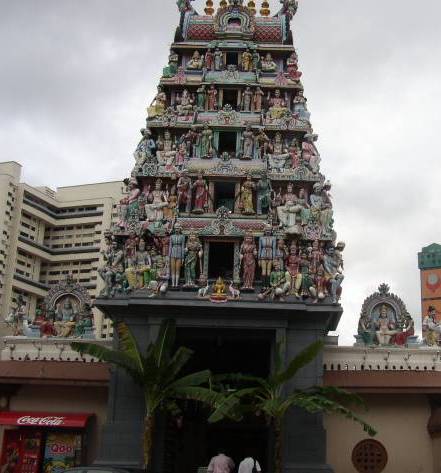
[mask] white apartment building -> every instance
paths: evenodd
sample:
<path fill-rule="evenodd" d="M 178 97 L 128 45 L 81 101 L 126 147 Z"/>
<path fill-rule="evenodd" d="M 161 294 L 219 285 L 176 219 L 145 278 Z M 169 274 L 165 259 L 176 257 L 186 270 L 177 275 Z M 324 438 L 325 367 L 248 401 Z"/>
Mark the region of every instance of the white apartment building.
<path fill-rule="evenodd" d="M 45 187 L 33 187 L 20 181 L 21 175 L 21 165 L 15 162 L 0 163 L 0 320 L 4 320 L 15 304 L 18 294 L 22 294 L 26 302 L 30 314 L 34 313 L 38 303 L 43 300 L 51 286 L 56 284 L 68 274 L 88 289 L 92 299 L 98 295 L 103 285 L 96 270 L 102 263 L 102 256 L 101 252 L 104 248 L 104 235 L 110 226 L 117 213 L 117 205 L 123 195 L 125 185 L 121 182 L 114 182 L 91 184 L 59 188 L 55 191 Z M 110 326 L 98 311 L 95 313 L 97 334 L 106 337 L 111 333 Z"/>

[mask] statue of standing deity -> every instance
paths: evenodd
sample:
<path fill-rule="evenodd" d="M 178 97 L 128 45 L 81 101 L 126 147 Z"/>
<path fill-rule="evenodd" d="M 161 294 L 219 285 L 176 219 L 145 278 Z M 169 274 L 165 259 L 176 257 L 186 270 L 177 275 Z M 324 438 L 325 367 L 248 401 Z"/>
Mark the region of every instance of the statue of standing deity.
<path fill-rule="evenodd" d="M 256 270 L 256 266 L 257 248 L 254 239 L 252 235 L 246 235 L 243 243 L 240 250 L 241 255 L 240 257 L 241 263 L 243 270 L 243 283 L 242 290 L 254 290 L 254 283 Z"/>
<path fill-rule="evenodd" d="M 196 275 L 196 269 L 197 263 L 199 260 L 200 269 L 201 274 L 202 272 L 202 259 L 203 253 L 202 246 L 197 235 L 191 234 L 188 239 L 185 249 L 184 271 L 185 275 L 185 287 L 195 287 Z"/>
<path fill-rule="evenodd" d="M 212 158 L 213 156 L 213 133 L 208 124 L 205 124 L 203 130 L 201 134 L 201 158 Z"/>
<path fill-rule="evenodd" d="M 197 107 L 198 111 L 205 111 L 206 99 L 206 89 L 204 85 L 203 85 L 197 89 Z"/>
<path fill-rule="evenodd" d="M 208 186 L 202 175 L 198 175 L 198 179 L 194 182 L 192 187 L 195 192 L 194 202 L 194 206 L 192 212 L 198 214 L 202 214 L 207 210 L 208 206 Z"/>
<path fill-rule="evenodd" d="M 325 254 L 323 258 L 323 265 L 325 272 L 325 277 L 329 285 L 330 289 L 330 294 L 332 298 L 332 303 L 337 303 L 340 295 L 341 286 L 344 279 L 343 271 L 342 258 L 338 251 L 337 253 L 334 245 L 329 245 L 325 251 Z"/>
<path fill-rule="evenodd" d="M 216 111 L 218 107 L 217 99 L 218 93 L 218 92 L 214 84 L 211 84 L 211 85 L 208 91 L 208 111 Z"/>
<path fill-rule="evenodd" d="M 254 155 L 254 134 L 252 130 L 250 125 L 247 125 L 246 129 L 243 133 L 241 139 L 243 143 L 242 150 L 243 148 L 242 159 L 246 160 L 250 160 L 253 159 Z"/>
<path fill-rule="evenodd" d="M 246 51 L 242 53 L 241 63 L 242 71 L 244 72 L 248 72 L 252 71 L 253 61 L 253 57 L 249 49 L 248 47 Z"/>
<path fill-rule="evenodd" d="M 256 186 L 251 177 L 252 176 L 247 176 L 246 181 L 242 184 L 241 191 L 241 207 L 243 215 L 254 215 L 255 213 L 254 205 L 253 201 L 254 193 Z"/>
<path fill-rule="evenodd" d="M 214 55 L 214 65 L 215 71 L 222 71 L 224 68 L 224 56 L 222 51 L 218 48 L 216 48 Z"/>
<path fill-rule="evenodd" d="M 249 112 L 251 111 L 251 107 L 253 98 L 253 93 L 251 89 L 251 87 L 247 86 L 243 92 L 242 95 L 242 111 Z"/>
<path fill-rule="evenodd" d="M 214 68 L 214 55 L 211 49 L 209 48 L 206 53 L 205 55 L 204 64 L 207 71 L 212 71 Z"/>
<path fill-rule="evenodd" d="M 271 203 L 271 193 L 272 191 L 271 184 L 267 176 L 264 174 L 258 182 L 256 186 L 257 194 L 257 214 L 259 215 L 266 214 L 269 210 Z"/>
<path fill-rule="evenodd" d="M 258 257 L 262 275 L 262 282 L 264 287 L 269 287 L 269 279 L 271 274 L 273 262 L 276 258 L 276 237 L 272 236 L 272 229 L 270 225 L 266 225 L 264 233 L 264 236 L 259 238 L 259 246 Z"/>
<path fill-rule="evenodd" d="M 264 93 L 260 87 L 256 87 L 254 94 L 253 99 L 254 112 L 259 113 L 263 110 L 262 109 Z"/>
<path fill-rule="evenodd" d="M 313 173 L 319 173 L 320 169 L 320 163 L 321 159 L 317 149 L 314 143 L 318 140 L 318 135 L 308 133 L 306 134 L 302 143 L 302 157 L 306 165 L 310 168 Z"/>
<path fill-rule="evenodd" d="M 185 212 L 189 212 L 191 207 L 191 190 L 192 188 L 191 179 L 186 171 L 183 171 L 180 176 L 177 183 L 177 206 L 179 210 Z"/>
<path fill-rule="evenodd" d="M 182 233 L 182 229 L 181 225 L 177 224 L 175 226 L 175 233 L 171 235 L 170 240 L 169 255 L 170 265 L 170 269 L 172 285 L 173 288 L 179 287 L 179 283 L 182 264 L 184 260 L 185 256 L 185 237 Z"/>

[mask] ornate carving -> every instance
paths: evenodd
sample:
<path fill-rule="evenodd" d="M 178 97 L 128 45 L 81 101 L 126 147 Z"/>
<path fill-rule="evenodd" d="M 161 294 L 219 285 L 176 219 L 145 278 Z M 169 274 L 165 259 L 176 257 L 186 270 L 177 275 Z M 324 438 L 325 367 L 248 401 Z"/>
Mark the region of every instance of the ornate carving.
<path fill-rule="evenodd" d="M 231 211 L 226 207 L 222 207 L 217 210 L 216 214 L 216 218 L 212 221 L 211 225 L 207 227 L 199 233 L 199 236 L 225 236 L 240 237 L 244 235 L 244 231 L 235 226 L 235 225 L 231 219 L 230 216 Z"/>

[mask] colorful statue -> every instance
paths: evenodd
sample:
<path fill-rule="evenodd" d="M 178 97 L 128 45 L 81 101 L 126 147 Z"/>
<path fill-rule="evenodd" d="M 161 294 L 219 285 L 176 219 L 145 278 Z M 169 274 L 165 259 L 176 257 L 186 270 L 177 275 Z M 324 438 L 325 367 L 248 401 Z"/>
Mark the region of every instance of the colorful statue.
<path fill-rule="evenodd" d="M 184 135 L 183 140 L 185 144 L 186 148 L 186 152 L 188 157 L 194 157 L 194 158 L 198 157 L 198 148 L 200 144 L 200 133 L 197 129 L 195 125 L 192 125 L 190 130 Z"/>
<path fill-rule="evenodd" d="M 216 111 L 218 107 L 217 98 L 218 92 L 214 84 L 211 84 L 211 85 L 208 91 L 208 111 Z"/>
<path fill-rule="evenodd" d="M 290 275 L 291 283 L 290 292 L 298 298 L 300 297 L 300 290 L 302 286 L 301 258 L 297 253 L 297 246 L 293 243 L 290 248 L 286 266 L 288 271 Z"/>
<path fill-rule="evenodd" d="M 152 136 L 151 130 L 142 128 L 141 130 L 142 138 L 135 151 L 134 155 L 137 167 L 142 167 L 145 162 L 153 160 L 156 152 L 156 143 Z"/>
<path fill-rule="evenodd" d="M 276 258 L 276 238 L 272 234 L 272 229 L 269 225 L 265 227 L 264 236 L 259 238 L 259 246 L 258 257 L 262 275 L 262 283 L 264 287 L 269 287 L 269 280 L 272 269 L 273 262 Z"/>
<path fill-rule="evenodd" d="M 252 130 L 250 125 L 247 125 L 246 129 L 242 134 L 242 159 L 248 160 L 253 159 L 254 155 L 254 134 Z"/>
<path fill-rule="evenodd" d="M 242 53 L 241 63 L 242 69 L 242 71 L 246 72 L 250 72 L 252 70 L 253 62 L 253 56 L 250 52 L 248 47 L 246 51 Z"/>
<path fill-rule="evenodd" d="M 202 246 L 196 234 L 191 234 L 188 239 L 185 251 L 184 271 L 185 275 L 185 287 L 196 287 L 195 283 L 196 279 L 196 267 L 198 260 L 200 265 L 200 271 L 202 274 L 202 257 L 203 255 Z"/>
<path fill-rule="evenodd" d="M 288 150 L 284 141 L 281 133 L 277 132 L 271 146 L 268 151 L 269 151 L 269 161 L 270 169 L 276 171 L 281 172 L 285 169 L 287 161 L 289 157 Z"/>
<path fill-rule="evenodd" d="M 256 186 L 257 196 L 257 215 L 266 214 L 269 210 L 271 202 L 271 193 L 272 191 L 271 184 L 266 175 L 264 175 L 258 182 Z"/>
<path fill-rule="evenodd" d="M 262 72 L 268 73 L 272 73 L 276 72 L 277 68 L 277 64 L 273 61 L 271 53 L 267 53 L 265 57 L 262 56 L 261 61 L 261 68 Z"/>
<path fill-rule="evenodd" d="M 215 71 L 222 71 L 224 68 L 224 56 L 222 51 L 218 48 L 216 48 L 214 55 L 214 65 Z"/>
<path fill-rule="evenodd" d="M 389 345 L 392 337 L 398 333 L 395 321 L 393 321 L 389 318 L 388 309 L 386 305 L 382 305 L 376 326 L 376 335 L 379 345 Z"/>
<path fill-rule="evenodd" d="M 256 264 L 257 250 L 253 235 L 246 235 L 244 241 L 241 246 L 240 252 L 241 254 L 240 258 L 243 271 L 243 283 L 242 290 L 254 290 L 254 284 L 256 269 Z"/>
<path fill-rule="evenodd" d="M 320 163 L 321 159 L 316 147 L 314 143 L 318 140 L 318 135 L 310 134 L 306 134 L 302 143 L 302 157 L 306 165 L 310 168 L 313 173 L 318 173 L 320 169 Z"/>
<path fill-rule="evenodd" d="M 242 111 L 249 112 L 251 111 L 251 106 L 253 98 L 253 93 L 251 89 L 251 87 L 247 86 L 242 95 Z"/>
<path fill-rule="evenodd" d="M 201 134 L 201 157 L 204 158 L 212 158 L 213 156 L 213 133 L 208 124 L 205 124 L 203 130 Z"/>
<path fill-rule="evenodd" d="M 264 158 L 267 154 L 270 148 L 271 141 L 264 131 L 264 129 L 260 129 L 259 133 L 255 136 L 255 149 L 257 154 L 257 158 L 263 160 Z"/>
<path fill-rule="evenodd" d="M 323 265 L 325 272 L 325 276 L 328 282 L 330 289 L 329 291 L 332 299 L 332 303 L 337 303 L 340 296 L 341 288 L 342 283 L 344 279 L 342 261 L 341 255 L 337 253 L 334 245 L 329 245 L 326 250 L 323 259 Z"/>
<path fill-rule="evenodd" d="M 192 97 L 187 89 L 184 89 L 181 96 L 177 94 L 176 98 L 177 108 L 178 114 L 181 116 L 190 115 L 193 111 L 194 102 L 193 97 Z"/>
<path fill-rule="evenodd" d="M 268 94 L 268 98 L 269 110 L 268 114 L 271 119 L 279 119 L 285 116 L 289 113 L 288 109 L 286 105 L 286 101 L 283 98 L 279 89 L 276 89 L 274 93 L 274 97 L 272 97 L 270 91 Z"/>
<path fill-rule="evenodd" d="M 186 68 L 190 70 L 202 70 L 203 66 L 203 59 L 200 54 L 199 51 L 195 50 L 192 57 L 187 63 Z"/>
<path fill-rule="evenodd" d="M 170 53 L 169 58 L 169 62 L 167 67 L 163 69 L 163 77 L 168 78 L 174 77 L 177 74 L 179 61 L 179 56 L 175 51 L 171 50 Z"/>
<path fill-rule="evenodd" d="M 169 253 L 172 287 L 179 287 L 179 283 L 182 264 L 184 260 L 185 256 L 185 237 L 182 233 L 182 226 L 176 223 L 175 228 L 175 233 L 171 235 Z"/>
<path fill-rule="evenodd" d="M 303 90 L 299 90 L 293 100 L 293 113 L 298 116 L 299 119 L 309 123 L 311 114 L 310 113 L 307 108 L 307 100 L 305 96 L 304 98 Z"/>
<path fill-rule="evenodd" d="M 428 346 L 435 346 L 440 345 L 441 335 L 441 325 L 438 320 L 436 307 L 432 306 L 429 306 L 427 315 L 424 317 L 422 325 L 423 331 L 423 335 L 425 342 Z"/>
<path fill-rule="evenodd" d="M 252 180 L 251 176 L 247 176 L 246 181 L 242 184 L 241 191 L 241 207 L 243 215 L 251 215 L 255 214 L 254 204 L 253 201 L 254 193 L 256 186 Z"/>
<path fill-rule="evenodd" d="M 256 87 L 253 98 L 253 104 L 254 112 L 256 112 L 260 113 L 262 110 L 263 101 L 264 93 L 260 87 Z"/>
<path fill-rule="evenodd" d="M 191 192 L 192 186 L 191 179 L 186 171 L 183 171 L 180 176 L 177 183 L 177 206 L 179 210 L 185 212 L 189 212 L 191 208 Z"/>
<path fill-rule="evenodd" d="M 168 204 L 168 199 L 165 191 L 162 190 L 162 183 L 161 179 L 157 179 L 155 183 L 155 188 L 150 194 L 148 204 L 145 205 L 145 209 L 146 217 L 147 221 L 159 224 L 163 220 L 164 216 L 164 210 Z"/>
<path fill-rule="evenodd" d="M 203 85 L 197 89 L 197 107 L 199 111 L 205 111 L 206 99 L 206 89 L 204 85 Z"/>
<path fill-rule="evenodd" d="M 289 77 L 294 81 L 298 81 L 301 77 L 303 73 L 298 70 L 298 57 L 296 52 L 294 51 L 288 59 L 287 62 L 287 69 Z"/>
<path fill-rule="evenodd" d="M 261 68 L 261 58 L 257 50 L 254 50 L 252 54 L 252 66 L 254 71 L 258 72 Z"/>
<path fill-rule="evenodd" d="M 301 229 L 298 224 L 298 216 L 300 216 L 303 209 L 302 205 L 298 201 L 298 199 L 294 192 L 292 184 L 288 184 L 287 188 L 287 192 L 283 195 L 282 205 L 277 208 L 278 219 L 280 223 L 280 227 L 284 229 L 287 233 L 292 235 L 296 235 L 301 233 Z"/>
<path fill-rule="evenodd" d="M 198 214 L 202 214 L 207 210 L 208 206 L 208 186 L 202 175 L 198 175 L 198 179 L 194 182 L 192 187 L 195 192 L 194 202 L 194 206 L 192 212 Z"/>
<path fill-rule="evenodd" d="M 163 90 L 162 86 L 158 86 L 157 91 L 158 91 L 152 103 L 148 109 L 148 114 L 149 118 L 155 118 L 164 115 L 167 107 L 167 96 Z"/>
<path fill-rule="evenodd" d="M 212 71 L 214 68 L 214 55 L 211 49 L 208 49 L 205 55 L 204 63 L 207 70 L 208 71 Z"/>

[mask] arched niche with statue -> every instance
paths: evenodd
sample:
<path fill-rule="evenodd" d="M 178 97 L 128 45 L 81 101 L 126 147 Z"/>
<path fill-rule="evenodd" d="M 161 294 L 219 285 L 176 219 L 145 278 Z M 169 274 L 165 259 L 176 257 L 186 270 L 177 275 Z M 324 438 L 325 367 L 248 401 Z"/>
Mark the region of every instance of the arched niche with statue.
<path fill-rule="evenodd" d="M 356 338 L 356 345 L 361 345 L 374 347 L 379 346 L 416 346 L 418 337 L 415 334 L 413 319 L 407 310 L 406 306 L 400 297 L 390 292 L 390 287 L 386 284 L 381 284 L 376 292 L 367 298 L 364 302 L 361 311 Z"/>
<path fill-rule="evenodd" d="M 230 5 L 219 9 L 215 17 L 214 25 L 216 37 L 221 38 L 228 36 L 229 38 L 236 37 L 242 39 L 252 39 L 255 33 L 256 27 L 255 19 L 250 10 L 244 6 L 241 1 L 237 0 L 235 1 L 230 1 Z"/>

